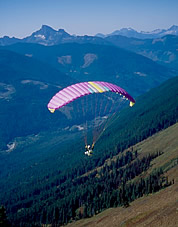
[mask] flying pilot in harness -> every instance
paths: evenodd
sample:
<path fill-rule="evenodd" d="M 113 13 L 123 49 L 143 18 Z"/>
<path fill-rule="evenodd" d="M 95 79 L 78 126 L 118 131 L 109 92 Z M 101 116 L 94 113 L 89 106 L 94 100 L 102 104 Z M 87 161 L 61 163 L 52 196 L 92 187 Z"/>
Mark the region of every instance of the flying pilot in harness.
<path fill-rule="evenodd" d="M 85 147 L 85 155 L 92 156 L 94 147 L 94 144 L 91 145 L 93 146 L 87 145 Z"/>

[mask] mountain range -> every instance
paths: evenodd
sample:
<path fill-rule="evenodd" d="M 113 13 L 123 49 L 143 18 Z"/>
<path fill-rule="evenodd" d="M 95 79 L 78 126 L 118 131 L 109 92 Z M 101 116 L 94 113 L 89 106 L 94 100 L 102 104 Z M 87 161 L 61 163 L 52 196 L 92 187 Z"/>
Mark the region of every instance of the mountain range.
<path fill-rule="evenodd" d="M 117 30 L 109 34 L 105 35 L 100 33 L 96 34 L 96 36 L 104 38 L 106 37 L 118 35 L 129 37 L 141 39 L 150 39 L 159 38 L 168 35 L 178 35 L 178 26 L 174 25 L 167 29 L 158 29 L 148 32 L 143 31 L 139 32 L 131 28 L 123 28 L 119 30 Z"/>
<path fill-rule="evenodd" d="M 176 143 L 173 143 L 168 155 L 166 148 L 157 147 L 158 139 L 155 146 L 150 145 L 151 151 L 145 153 L 132 147 L 142 141 L 177 122 L 178 116 L 177 38 L 176 33 L 150 39 L 128 37 L 116 34 L 103 37 L 91 36 L 76 36 L 68 34 L 63 29 L 55 30 L 44 24 L 40 30 L 23 39 L 5 37 L 0 39 L 0 120 L 1 124 L 0 137 L 0 204 L 4 204 L 11 222 L 16 226 L 24 226 L 61 225 L 85 217 L 89 217 L 110 207 L 123 205 L 127 207 L 129 202 L 145 194 L 152 193 L 171 185 L 166 176 L 166 171 L 176 167 Z M 136 100 L 136 104 L 132 108 L 128 107 L 115 113 L 111 118 L 107 118 L 110 114 L 106 115 L 107 125 L 96 142 L 93 156 L 85 157 L 83 153 L 86 140 L 83 119 L 80 113 L 89 110 L 89 120 L 86 125 L 87 133 L 91 136 L 96 129 L 91 130 L 91 126 L 102 111 L 100 99 L 99 97 L 95 105 L 87 105 L 88 101 L 84 104 L 84 97 L 75 101 L 52 114 L 47 110 L 47 104 L 53 95 L 66 86 L 82 81 L 100 80 L 114 83 L 128 91 Z M 111 96 L 106 96 L 107 104 L 117 106 Z M 153 159 L 159 164 L 156 171 L 149 172 L 152 167 Z M 177 138 L 173 131 L 170 138 L 168 130 L 166 134 L 170 141 Z M 176 30 L 177 26 L 173 26 L 168 32 Z M 93 108 L 96 115 L 90 117 Z M 113 160 L 117 154 L 117 163 Z M 155 32 L 163 35 L 163 31 Z M 105 97 L 105 93 L 97 96 Z M 162 163 L 162 158 L 167 161 Z M 129 149 L 128 153 L 125 149 Z"/>
<path fill-rule="evenodd" d="M 44 45 L 57 45 L 63 43 L 75 42 L 80 43 L 86 43 L 107 44 L 107 42 L 104 38 L 111 36 L 120 35 L 127 37 L 131 37 L 141 39 L 151 39 L 158 38 L 162 37 L 166 35 L 178 35 L 178 26 L 174 25 L 168 29 L 158 29 L 151 32 L 137 32 L 136 30 L 129 28 L 125 28 L 118 30 L 115 31 L 110 34 L 106 35 L 101 34 L 97 34 L 94 36 L 86 36 L 88 35 L 81 36 L 71 35 L 68 33 L 63 29 L 55 30 L 49 26 L 45 25 L 42 25 L 41 29 L 32 33 L 30 36 L 20 39 L 13 37 L 11 38 L 7 36 L 0 38 L 0 45 L 10 45 L 19 42 L 32 43 L 36 43 Z"/>
<path fill-rule="evenodd" d="M 18 39 L 14 37 L 10 38 L 7 36 L 0 38 L 0 46 L 7 46 L 18 43 L 30 43 L 39 44 L 45 46 L 54 46 L 67 43 L 90 44 L 102 45 L 106 45 L 110 46 L 113 45 L 136 53 L 145 56 L 150 59 L 164 65 L 178 70 L 178 56 L 177 52 L 178 44 L 178 26 L 175 25 L 166 30 L 164 29 L 159 29 L 155 31 L 146 33 L 147 32 L 143 32 L 139 33 L 132 29 L 123 29 L 119 30 L 107 35 L 86 36 L 81 36 L 71 35 L 63 29 L 55 30 L 47 25 L 43 25 L 39 30 L 34 32 L 29 36 L 22 39 Z"/>
<path fill-rule="evenodd" d="M 47 46 L 56 45 L 64 43 L 69 43 L 73 42 L 82 43 L 87 43 L 85 42 L 91 43 L 107 43 L 102 38 L 94 36 L 86 36 L 88 35 L 83 36 L 79 36 L 71 35 L 68 33 L 63 29 L 55 30 L 49 26 L 45 25 L 42 25 L 41 29 L 32 33 L 30 36 L 20 39 L 14 38 L 16 37 L 11 38 L 7 36 L 0 38 L 0 44 L 1 46 L 14 44 L 15 43 L 23 42 L 24 43 L 34 43 L 41 44 Z"/>

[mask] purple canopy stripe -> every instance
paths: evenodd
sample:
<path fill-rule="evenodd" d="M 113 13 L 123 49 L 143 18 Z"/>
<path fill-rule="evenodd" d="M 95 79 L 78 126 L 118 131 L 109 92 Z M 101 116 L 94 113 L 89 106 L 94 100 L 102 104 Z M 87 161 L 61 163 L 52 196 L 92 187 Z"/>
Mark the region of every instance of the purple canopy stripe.
<path fill-rule="evenodd" d="M 94 93 L 113 92 L 114 92 L 121 95 L 130 101 L 130 106 L 133 106 L 135 103 L 135 101 L 125 90 L 118 86 L 111 83 L 99 81 L 94 81 L 90 82 L 84 82 L 75 84 L 67 87 L 63 89 L 54 95 L 50 101 L 47 106 L 50 112 L 53 113 L 54 113 L 55 110 L 60 108 L 66 105 L 74 100 L 83 96 L 88 95 Z"/>

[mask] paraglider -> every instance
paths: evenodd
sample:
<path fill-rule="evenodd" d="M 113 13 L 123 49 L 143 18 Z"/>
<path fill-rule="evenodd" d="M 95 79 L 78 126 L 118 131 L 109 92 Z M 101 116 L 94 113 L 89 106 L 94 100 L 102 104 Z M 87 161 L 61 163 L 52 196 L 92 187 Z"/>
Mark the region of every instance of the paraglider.
<path fill-rule="evenodd" d="M 85 145 L 85 153 L 83 154 L 90 156 L 93 154 L 94 144 L 93 142 L 92 146 L 88 145 Z"/>
<path fill-rule="evenodd" d="M 129 100 L 131 108 L 135 103 L 135 100 L 123 89 L 120 87 L 114 84 L 106 82 L 100 81 L 92 81 L 88 82 L 83 82 L 74 84 L 67 87 L 61 90 L 52 97 L 47 106 L 50 112 L 54 114 L 55 110 L 59 109 L 66 105 L 83 96 L 85 96 L 96 93 L 113 92 L 113 93 L 121 95 L 125 100 Z M 86 143 L 85 144 L 85 155 L 91 156 L 93 153 L 94 143 L 95 145 L 96 139 L 91 146 Z M 103 132 L 105 129 L 104 127 Z"/>

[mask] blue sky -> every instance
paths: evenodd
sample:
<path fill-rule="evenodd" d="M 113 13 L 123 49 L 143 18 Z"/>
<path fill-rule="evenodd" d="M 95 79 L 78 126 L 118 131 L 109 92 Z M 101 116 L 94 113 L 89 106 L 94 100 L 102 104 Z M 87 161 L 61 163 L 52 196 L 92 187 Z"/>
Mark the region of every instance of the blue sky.
<path fill-rule="evenodd" d="M 0 37 L 7 35 L 11 37 L 13 36 L 21 38 L 29 35 L 33 32 L 40 29 L 43 24 L 49 25 L 55 29 L 63 28 L 67 32 L 71 34 L 82 35 L 94 35 L 97 33 L 102 33 L 107 34 L 124 27 L 130 27 L 138 31 L 151 31 L 158 28 L 168 28 L 174 24 L 178 25 L 178 0 L 0 0 Z"/>

